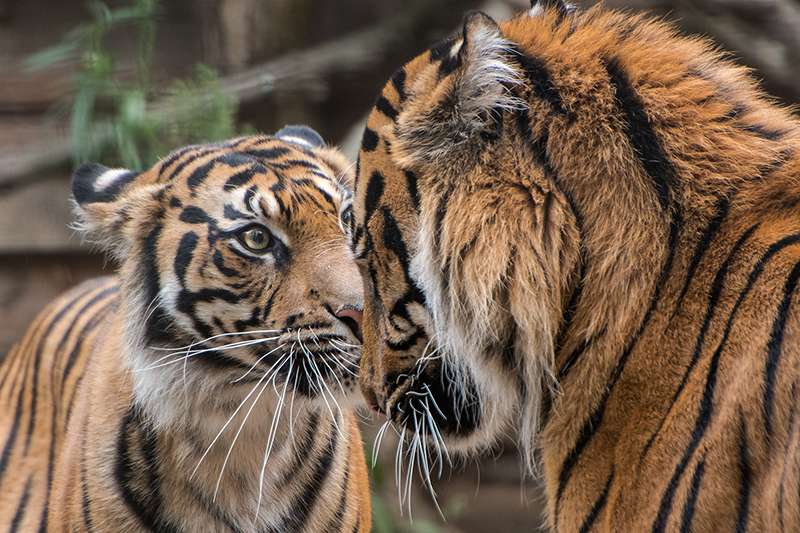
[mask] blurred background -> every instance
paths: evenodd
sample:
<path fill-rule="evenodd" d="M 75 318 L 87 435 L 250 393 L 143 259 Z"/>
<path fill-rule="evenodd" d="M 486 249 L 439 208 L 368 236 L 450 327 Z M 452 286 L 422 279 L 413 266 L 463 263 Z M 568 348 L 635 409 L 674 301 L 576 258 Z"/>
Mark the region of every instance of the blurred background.
<path fill-rule="evenodd" d="M 400 65 L 457 27 L 465 10 L 480 9 L 501 20 L 530 5 L 526 0 L 407 0 L 400 2 L 365 0 L 312 1 L 306 0 L 111 0 L 104 3 L 81 0 L 0 0 L 0 67 L 4 73 L 0 91 L 0 357 L 21 334 L 35 313 L 59 292 L 88 277 L 114 270 L 102 257 L 83 245 L 70 229 L 69 178 L 76 161 L 94 160 L 141 169 L 185 143 L 222 139 L 249 132 L 273 132 L 286 123 L 307 123 L 355 158 L 365 116 L 385 80 Z M 395 441 L 388 431 L 373 472 L 376 532 L 428 532 L 531 531 L 540 528 L 542 496 L 537 481 L 520 477 L 515 447 L 508 443 L 493 456 L 455 468 L 434 484 L 445 522 L 420 483 L 413 487 L 411 499 L 413 523 L 408 521 L 408 508 L 401 517 L 394 476 Z M 768 92 L 789 104 L 800 102 L 800 0 L 609 0 L 606 5 L 651 12 L 676 21 L 686 32 L 708 35 L 756 71 Z M 369 454 L 378 423 L 366 419 L 364 429 Z"/>

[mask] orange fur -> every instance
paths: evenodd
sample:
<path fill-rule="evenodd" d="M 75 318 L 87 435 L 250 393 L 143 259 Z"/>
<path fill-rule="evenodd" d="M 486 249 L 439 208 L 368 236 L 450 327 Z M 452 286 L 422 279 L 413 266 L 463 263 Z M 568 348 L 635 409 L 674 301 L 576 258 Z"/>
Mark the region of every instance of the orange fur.
<path fill-rule="evenodd" d="M 800 359 L 796 289 L 800 268 L 800 192 L 800 126 L 796 118 L 762 94 L 748 73 L 701 39 L 682 37 L 667 23 L 596 7 L 580 13 L 548 8 L 536 17 L 525 14 L 498 25 L 483 14 L 468 16 L 462 34 L 414 58 L 389 81 L 367 123 L 356 181 L 353 245 L 365 284 L 364 345 L 360 383 L 368 401 L 410 434 L 421 429 L 407 412 L 428 412 L 451 449 L 470 454 L 491 446 L 505 430 L 518 429 L 528 468 L 535 469 L 534 450 L 539 449 L 546 487 L 549 526 L 559 531 L 765 530 L 800 529 L 798 430 L 796 389 Z"/>

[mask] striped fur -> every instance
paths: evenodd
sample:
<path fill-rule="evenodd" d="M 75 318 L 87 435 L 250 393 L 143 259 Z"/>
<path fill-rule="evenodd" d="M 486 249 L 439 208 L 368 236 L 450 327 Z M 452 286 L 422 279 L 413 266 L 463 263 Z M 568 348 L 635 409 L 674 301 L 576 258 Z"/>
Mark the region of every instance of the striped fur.
<path fill-rule="evenodd" d="M 144 173 L 110 170 L 95 164 L 78 169 L 73 183 L 81 227 L 120 261 L 119 276 L 87 281 L 47 306 L 0 365 L 0 524 L 9 531 L 348 531 L 370 531 L 370 495 L 361 440 L 353 409 L 345 403 L 355 385 L 357 333 L 340 316 L 339 309 L 361 306 L 360 280 L 339 221 L 339 210 L 349 202 L 347 163 L 338 152 L 324 146 L 311 129 L 294 127 L 275 137 L 257 136 L 178 150 Z M 269 228 L 272 241 L 267 251 L 255 253 L 244 245 L 238 229 L 256 224 Z"/>
<path fill-rule="evenodd" d="M 499 25 L 483 14 L 469 15 L 462 32 L 410 61 L 387 83 L 366 125 L 357 171 L 352 244 L 365 284 L 361 387 L 370 403 L 410 434 L 421 429 L 465 455 L 491 446 L 505 431 L 518 431 L 527 466 L 545 475 L 549 527 L 559 531 L 794 531 L 800 529 L 800 467 L 797 383 L 800 373 L 800 218 L 800 125 L 795 117 L 762 94 L 750 76 L 702 39 L 682 37 L 667 23 L 596 7 L 580 13 L 553 1 Z"/>

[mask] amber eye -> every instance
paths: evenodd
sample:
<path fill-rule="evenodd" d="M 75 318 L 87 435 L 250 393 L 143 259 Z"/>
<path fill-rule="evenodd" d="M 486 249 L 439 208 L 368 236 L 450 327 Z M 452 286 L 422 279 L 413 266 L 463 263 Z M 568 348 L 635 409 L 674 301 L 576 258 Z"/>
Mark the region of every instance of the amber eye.
<path fill-rule="evenodd" d="M 262 253 L 267 251 L 272 247 L 273 241 L 273 237 L 268 229 L 259 225 L 251 225 L 241 230 L 237 235 L 238 241 L 249 250 L 256 253 Z"/>

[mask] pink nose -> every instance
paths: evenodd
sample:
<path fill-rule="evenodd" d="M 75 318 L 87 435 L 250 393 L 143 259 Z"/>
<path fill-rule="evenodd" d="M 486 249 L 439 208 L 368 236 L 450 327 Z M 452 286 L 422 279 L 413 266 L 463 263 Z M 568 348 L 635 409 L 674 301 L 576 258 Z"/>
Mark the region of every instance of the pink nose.
<path fill-rule="evenodd" d="M 350 307 L 346 307 L 339 310 L 335 313 L 338 318 L 347 325 L 347 326 L 360 341 L 362 339 L 361 334 L 361 328 L 363 316 L 363 312 L 358 309 Z"/>

